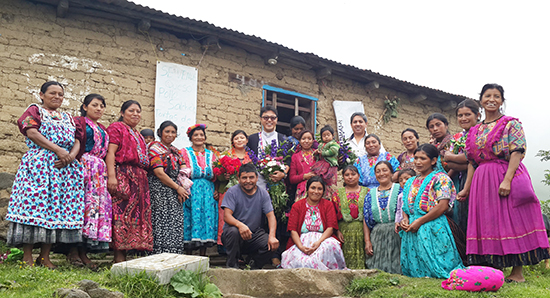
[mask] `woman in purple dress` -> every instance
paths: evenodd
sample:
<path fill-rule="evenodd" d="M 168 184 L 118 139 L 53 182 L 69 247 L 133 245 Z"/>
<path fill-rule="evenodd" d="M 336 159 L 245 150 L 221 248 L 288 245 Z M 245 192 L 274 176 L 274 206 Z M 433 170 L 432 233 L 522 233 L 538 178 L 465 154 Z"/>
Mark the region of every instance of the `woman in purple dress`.
<path fill-rule="evenodd" d="M 466 153 L 469 160 L 468 178 L 463 189 L 458 196 L 460 200 L 469 196 L 469 209 L 467 239 L 467 252 L 469 264 L 483 264 L 499 268 L 513 266 L 511 273 L 507 278 L 507 282 L 524 282 L 522 266 L 535 264 L 550 257 L 548 251 L 549 243 L 546 234 L 539 201 L 534 192 L 529 174 L 521 161 L 526 151 L 526 141 L 522 126 L 518 119 L 503 115 L 500 109 L 505 100 L 503 87 L 496 84 L 486 84 L 482 89 L 480 100 L 486 116 L 484 121 L 470 129 L 466 142 Z"/>

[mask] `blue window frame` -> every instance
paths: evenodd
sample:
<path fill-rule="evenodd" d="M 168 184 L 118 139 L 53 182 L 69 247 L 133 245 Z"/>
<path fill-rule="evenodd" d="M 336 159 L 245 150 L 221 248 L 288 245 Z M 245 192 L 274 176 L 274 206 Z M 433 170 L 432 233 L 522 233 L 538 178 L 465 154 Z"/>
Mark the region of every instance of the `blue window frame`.
<path fill-rule="evenodd" d="M 306 127 L 316 133 L 316 114 L 318 98 L 292 91 L 267 85 L 262 86 L 263 91 L 262 106 L 269 105 L 276 107 L 279 116 L 276 130 L 281 133 L 288 135 L 290 134 L 290 119 L 297 115 L 302 116 L 306 121 Z"/>

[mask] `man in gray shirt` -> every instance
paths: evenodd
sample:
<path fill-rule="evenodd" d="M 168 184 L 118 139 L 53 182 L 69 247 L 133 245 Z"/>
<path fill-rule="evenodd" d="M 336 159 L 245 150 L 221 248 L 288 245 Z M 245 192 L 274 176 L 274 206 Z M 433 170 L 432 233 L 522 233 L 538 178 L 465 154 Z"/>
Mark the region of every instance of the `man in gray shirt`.
<path fill-rule="evenodd" d="M 221 239 L 224 246 L 227 252 L 227 267 L 238 268 L 237 263 L 238 257 L 242 254 L 246 254 L 251 255 L 254 262 L 254 267 L 261 268 L 270 261 L 270 251 L 277 250 L 279 243 L 275 236 L 277 223 L 273 210 L 270 197 L 265 189 L 257 187 L 258 174 L 254 165 L 250 163 L 240 166 L 238 181 L 240 182 L 226 191 L 221 207 L 224 208 L 224 219 L 225 223 Z M 262 218 L 264 214 L 268 217 L 269 236 L 261 226 Z"/>

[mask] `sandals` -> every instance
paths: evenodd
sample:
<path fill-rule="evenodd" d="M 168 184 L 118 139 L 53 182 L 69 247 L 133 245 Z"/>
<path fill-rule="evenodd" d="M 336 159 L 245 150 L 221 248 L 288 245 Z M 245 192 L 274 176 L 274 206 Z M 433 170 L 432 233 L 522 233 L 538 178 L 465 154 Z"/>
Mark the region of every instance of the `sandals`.
<path fill-rule="evenodd" d="M 75 267 L 81 268 L 86 266 L 82 261 L 81 259 L 77 258 L 71 258 L 67 257 L 67 259 L 66 259 L 68 263 Z"/>

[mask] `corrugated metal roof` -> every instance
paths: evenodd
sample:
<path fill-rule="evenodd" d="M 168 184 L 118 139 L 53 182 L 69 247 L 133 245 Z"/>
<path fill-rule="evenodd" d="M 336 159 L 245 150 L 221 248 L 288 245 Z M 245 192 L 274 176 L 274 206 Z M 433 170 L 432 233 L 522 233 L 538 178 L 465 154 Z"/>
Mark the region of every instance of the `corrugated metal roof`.
<path fill-rule="evenodd" d="M 201 28 L 222 34 L 219 38 L 227 38 L 228 35 L 234 37 L 261 44 L 267 48 L 275 48 L 295 53 L 303 57 L 306 63 L 310 64 L 311 59 L 320 61 L 324 64 L 338 65 L 352 71 L 358 71 L 382 79 L 394 81 L 400 85 L 404 89 L 415 89 L 420 88 L 437 93 L 441 96 L 445 97 L 452 96 L 454 101 L 459 101 L 466 98 L 465 96 L 446 92 L 442 90 L 420 85 L 398 79 L 394 77 L 388 76 L 366 69 L 362 69 L 352 65 L 342 63 L 329 59 L 321 57 L 313 53 L 303 52 L 297 51 L 277 43 L 268 41 L 260 37 L 243 33 L 229 28 L 219 27 L 205 21 L 202 21 L 176 15 L 124 0 L 77 0 L 70 3 L 75 2 L 83 6 L 87 6 L 86 3 L 99 2 L 103 5 L 107 4 L 114 5 L 127 10 L 134 11 L 153 17 L 162 17 L 178 23 Z M 34 0 L 42 2 L 51 2 L 51 0 Z"/>

